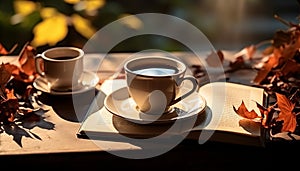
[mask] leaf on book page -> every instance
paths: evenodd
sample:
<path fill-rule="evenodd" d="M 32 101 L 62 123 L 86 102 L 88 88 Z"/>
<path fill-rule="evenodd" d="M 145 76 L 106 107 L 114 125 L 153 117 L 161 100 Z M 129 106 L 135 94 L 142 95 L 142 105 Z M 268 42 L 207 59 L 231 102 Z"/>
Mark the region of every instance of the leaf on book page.
<path fill-rule="evenodd" d="M 233 106 L 233 110 L 239 115 L 245 118 L 250 119 L 261 118 L 261 116 L 260 116 L 253 110 L 249 111 L 245 105 L 243 99 L 242 102 L 240 106 L 239 106 L 237 110 L 235 107 L 236 106 Z"/>
<path fill-rule="evenodd" d="M 293 112 L 295 106 L 286 96 L 282 94 L 276 93 L 277 103 L 280 110 L 279 117 L 278 115 L 277 121 L 283 121 L 283 125 L 281 131 L 284 132 L 294 132 L 296 128 L 297 123 L 296 116 L 295 112 Z"/>

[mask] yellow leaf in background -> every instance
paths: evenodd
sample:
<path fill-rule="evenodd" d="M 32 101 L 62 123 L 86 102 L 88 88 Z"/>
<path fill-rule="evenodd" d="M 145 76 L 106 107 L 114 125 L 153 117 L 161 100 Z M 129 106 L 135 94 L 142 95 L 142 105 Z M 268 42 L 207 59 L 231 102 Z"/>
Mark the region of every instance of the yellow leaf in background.
<path fill-rule="evenodd" d="M 72 4 L 76 4 L 80 2 L 80 0 L 63 0 L 67 3 Z"/>
<path fill-rule="evenodd" d="M 37 4 L 36 3 L 32 1 L 18 0 L 19 1 L 14 1 L 14 8 L 15 12 L 24 16 L 25 16 L 31 13 L 36 10 L 37 6 Z"/>
<path fill-rule="evenodd" d="M 52 46 L 54 45 L 65 38 L 68 32 L 68 30 L 67 19 L 65 15 L 59 13 L 55 15 L 55 16 L 44 19 L 44 20 L 36 25 L 33 30 L 34 36 L 34 38 L 32 42 L 32 45 L 36 47 L 48 44 L 48 45 Z"/>
<path fill-rule="evenodd" d="M 74 5 L 73 8 L 77 11 L 85 11 L 86 14 L 91 16 L 95 16 L 98 12 L 97 10 L 105 5 L 105 0 L 83 0 L 79 1 L 73 0 L 66 0 L 71 2 L 68 2 Z"/>
<path fill-rule="evenodd" d="M 133 15 L 127 14 L 123 14 L 119 16 L 121 17 L 120 18 L 126 17 L 125 19 L 121 20 L 121 23 L 132 29 L 138 30 L 142 28 L 143 26 L 143 22 L 137 17 Z"/>
<path fill-rule="evenodd" d="M 71 18 L 72 18 L 72 22 L 74 27 L 78 33 L 79 33 L 85 37 L 88 38 L 92 37 L 95 32 L 96 32 L 94 27 L 91 25 L 90 21 L 84 18 L 77 14 L 73 14 Z"/>
<path fill-rule="evenodd" d="M 96 10 L 104 6 L 105 4 L 105 0 L 86 0 L 85 3 L 86 3 L 86 7 L 85 10 L 90 11 Z"/>
<path fill-rule="evenodd" d="M 61 14 L 54 8 L 48 7 L 44 7 L 46 8 L 42 8 L 40 12 L 41 17 L 44 19 L 52 17 L 56 15 L 57 15 Z"/>

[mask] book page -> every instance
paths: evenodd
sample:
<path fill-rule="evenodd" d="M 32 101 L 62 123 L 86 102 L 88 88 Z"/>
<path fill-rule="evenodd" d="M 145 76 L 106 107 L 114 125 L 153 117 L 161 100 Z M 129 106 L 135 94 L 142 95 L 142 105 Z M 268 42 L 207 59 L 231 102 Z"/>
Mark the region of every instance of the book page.
<path fill-rule="evenodd" d="M 112 115 L 106 115 L 102 113 L 106 111 L 104 110 L 106 109 L 102 108 L 101 109 L 92 114 L 89 115 L 82 124 L 81 127 L 82 130 L 79 130 L 84 132 L 87 136 L 91 136 L 98 135 L 97 131 L 98 132 L 101 130 L 106 131 L 101 133 L 108 133 L 110 134 L 117 133 L 117 131 L 112 125 Z"/>
<path fill-rule="evenodd" d="M 199 125 L 192 129 L 192 131 L 197 132 L 197 130 L 220 131 L 224 133 L 213 133 L 216 138 L 217 134 L 217 140 L 228 141 L 236 143 L 237 141 L 241 142 L 245 137 L 238 135 L 247 135 L 247 137 L 260 137 L 260 122 L 252 122 L 239 116 L 233 109 L 234 105 L 237 109 L 243 100 L 248 110 L 254 110 L 260 115 L 259 111 L 256 106 L 256 102 L 263 104 L 263 99 L 264 93 L 263 89 L 233 83 L 219 82 L 214 82 L 202 86 L 199 90 L 199 94 L 205 98 L 207 104 L 207 108 L 205 111 L 205 115 L 201 114 L 199 116 L 205 116 Z M 157 127 L 157 125 L 144 127 L 133 124 L 130 122 L 119 118 L 107 111 L 107 110 L 103 105 L 103 96 L 107 95 L 113 91 L 127 85 L 124 79 L 119 80 L 106 80 L 101 87 L 102 95 L 96 101 L 95 105 L 98 109 L 91 107 L 90 113 L 82 124 L 78 132 L 79 136 L 87 134 L 87 136 L 104 137 L 115 137 L 119 138 L 123 136 L 146 137 L 144 136 L 152 137 L 163 133 L 170 127 Z M 175 134 L 186 133 L 186 131 L 190 131 L 190 126 L 187 130 L 184 126 L 178 130 L 174 130 L 171 134 Z M 237 136 L 229 135 L 235 132 Z M 191 137 L 198 139 L 198 135 L 197 137 Z"/>
<path fill-rule="evenodd" d="M 232 132 L 256 136 L 260 136 L 260 122 L 253 122 L 247 119 L 241 117 L 234 112 L 233 106 L 237 109 L 241 104 L 243 100 L 248 110 L 250 111 L 253 109 L 256 113 L 260 115 L 259 109 L 256 106 L 256 102 L 263 104 L 264 89 L 239 84 L 226 82 L 215 82 L 204 85 L 200 88 L 199 93 L 206 99 L 208 108 L 211 110 L 211 119 L 208 124 L 204 129 L 211 130 L 216 130 Z"/>

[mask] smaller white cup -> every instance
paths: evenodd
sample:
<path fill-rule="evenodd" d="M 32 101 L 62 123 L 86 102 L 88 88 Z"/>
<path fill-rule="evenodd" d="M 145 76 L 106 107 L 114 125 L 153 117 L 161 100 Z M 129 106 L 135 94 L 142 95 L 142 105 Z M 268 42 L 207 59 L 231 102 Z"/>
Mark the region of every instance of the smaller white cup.
<path fill-rule="evenodd" d="M 50 85 L 51 89 L 57 91 L 69 91 L 74 89 L 80 87 L 80 78 L 83 72 L 83 60 L 84 52 L 82 49 L 74 47 L 54 47 L 56 48 L 51 48 L 47 50 L 40 54 L 36 55 L 35 60 L 35 64 L 37 73 L 46 79 Z"/>

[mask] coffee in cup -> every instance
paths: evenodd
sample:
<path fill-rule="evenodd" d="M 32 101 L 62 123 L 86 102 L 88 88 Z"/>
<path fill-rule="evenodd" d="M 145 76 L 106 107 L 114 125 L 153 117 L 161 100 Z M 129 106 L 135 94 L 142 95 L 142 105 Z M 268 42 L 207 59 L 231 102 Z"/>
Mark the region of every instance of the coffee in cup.
<path fill-rule="evenodd" d="M 187 68 L 185 64 L 178 59 L 168 57 L 152 56 L 146 56 L 144 57 L 139 57 L 126 61 L 124 65 L 126 80 L 129 93 L 132 98 L 135 102 L 137 106 L 137 110 L 145 114 L 160 115 L 166 113 L 170 113 L 172 106 L 188 96 L 197 90 L 198 83 L 195 77 L 185 75 Z M 192 87 L 189 91 L 182 95 L 179 94 L 180 90 L 182 86 L 184 81 L 189 81 L 192 83 Z"/>
<path fill-rule="evenodd" d="M 80 87 L 80 78 L 83 72 L 83 60 L 84 52 L 82 49 L 74 47 L 56 47 L 49 49 L 40 54 L 38 54 L 35 58 L 36 69 L 37 73 L 46 79 L 50 85 L 51 89 L 57 91 L 68 91 L 73 90 Z"/>

